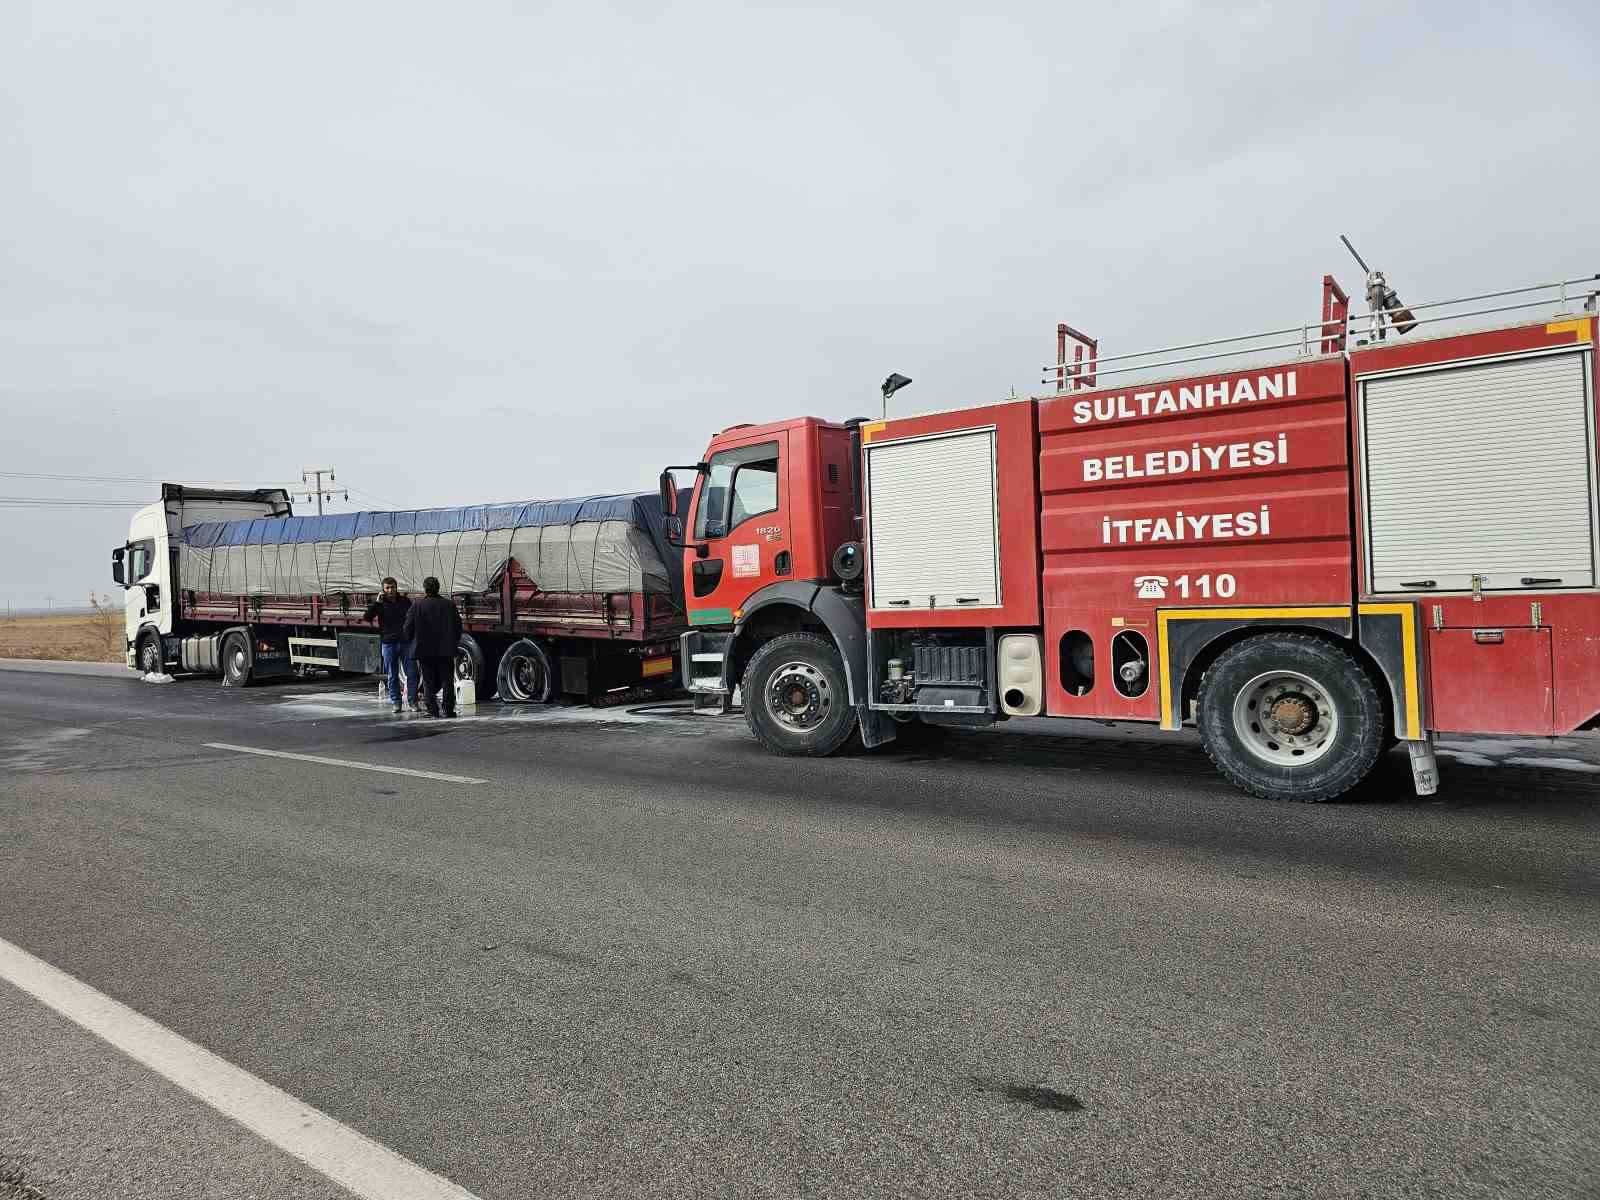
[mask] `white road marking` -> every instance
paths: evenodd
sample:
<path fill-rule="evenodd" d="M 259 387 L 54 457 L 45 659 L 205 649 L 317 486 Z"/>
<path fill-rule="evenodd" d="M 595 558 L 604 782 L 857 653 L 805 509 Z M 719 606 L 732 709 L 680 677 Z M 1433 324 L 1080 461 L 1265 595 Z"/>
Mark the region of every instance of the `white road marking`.
<path fill-rule="evenodd" d="M 8 942 L 0 938 L 0 976 L 56 1011 L 354 1194 L 372 1200 L 390 1200 L 401 1196 L 426 1200 L 478 1200 L 473 1194 L 398 1154 Z"/>
<path fill-rule="evenodd" d="M 468 784 L 480 784 L 488 782 L 484 779 L 429 771 L 369 763 L 222 743 L 205 743 L 205 747 L 262 756 L 421 778 L 444 782 Z"/>

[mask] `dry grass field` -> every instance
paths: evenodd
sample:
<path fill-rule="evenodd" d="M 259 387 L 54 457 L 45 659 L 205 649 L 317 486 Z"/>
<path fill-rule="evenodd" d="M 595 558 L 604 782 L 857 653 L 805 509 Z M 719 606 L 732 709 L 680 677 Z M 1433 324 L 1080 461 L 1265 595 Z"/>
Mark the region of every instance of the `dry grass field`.
<path fill-rule="evenodd" d="M 0 614 L 0 658 L 65 659 L 83 661 L 124 662 L 123 616 L 120 610 L 89 612 L 23 615 L 7 618 Z"/>

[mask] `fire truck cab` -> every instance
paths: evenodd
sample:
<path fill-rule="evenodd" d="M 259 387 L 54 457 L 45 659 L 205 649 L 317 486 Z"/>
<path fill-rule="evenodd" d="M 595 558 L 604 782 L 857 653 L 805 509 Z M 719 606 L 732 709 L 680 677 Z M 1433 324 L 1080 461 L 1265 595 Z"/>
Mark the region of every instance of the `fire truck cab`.
<path fill-rule="evenodd" d="M 1220 772 L 1253 795 L 1319 802 L 1347 793 L 1397 741 L 1410 749 L 1418 793 L 1435 789 L 1434 732 L 1556 735 L 1594 724 L 1600 711 L 1600 502 L 1597 498 L 1595 282 L 1588 279 L 1386 312 L 1381 275 L 1372 313 L 1352 318 L 1337 283 L 1325 277 L 1322 320 L 1292 329 L 1110 360 L 1094 344 L 1069 363 L 1063 325 L 1051 391 L 1029 398 L 882 421 L 801 420 L 725 430 L 708 447 L 680 522 L 690 632 L 683 637 L 684 686 L 724 704 L 738 687 L 752 732 L 779 754 L 830 754 L 858 736 L 870 748 L 920 725 L 980 726 L 1014 717 L 1081 717 L 1195 726 Z M 1463 317 L 1536 309 L 1537 320 L 1461 332 Z M 677 504 L 670 473 L 663 473 L 664 502 Z M 1162 373 L 1205 360 L 1202 373 Z M 1435 321 L 1436 335 L 1404 336 Z"/>

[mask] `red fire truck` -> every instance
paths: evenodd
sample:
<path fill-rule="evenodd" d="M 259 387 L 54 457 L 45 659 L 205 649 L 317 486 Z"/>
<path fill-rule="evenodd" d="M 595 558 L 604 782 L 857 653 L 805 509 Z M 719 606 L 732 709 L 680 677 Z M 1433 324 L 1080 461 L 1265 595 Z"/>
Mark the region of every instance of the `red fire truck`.
<path fill-rule="evenodd" d="M 877 747 L 913 724 L 979 726 L 1014 717 L 1076 717 L 1195 726 L 1221 773 L 1253 795 L 1318 802 L 1349 792 L 1396 742 L 1409 747 L 1418 794 L 1435 791 L 1434 732 L 1559 735 L 1600 722 L 1600 517 L 1597 513 L 1595 278 L 1405 308 L 1378 272 L 1370 274 L 1367 316 L 1353 315 L 1338 283 L 1325 276 L 1321 319 L 1306 325 L 1115 358 L 1063 325 L 1044 395 L 907 418 L 837 422 L 809 418 L 722 430 L 699 463 L 662 472 L 663 501 L 682 557 L 690 631 L 682 637 L 683 685 L 724 708 L 737 688 L 752 732 L 778 754 L 830 755 L 854 738 Z M 1462 331 L 1464 320 L 1515 312 L 1514 323 Z M 674 472 L 696 473 L 680 508 Z"/>

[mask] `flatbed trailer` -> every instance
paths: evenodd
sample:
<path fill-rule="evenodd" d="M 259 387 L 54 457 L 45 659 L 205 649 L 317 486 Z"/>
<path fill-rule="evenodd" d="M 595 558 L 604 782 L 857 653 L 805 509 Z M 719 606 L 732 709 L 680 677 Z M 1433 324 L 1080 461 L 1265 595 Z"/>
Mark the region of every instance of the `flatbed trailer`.
<path fill-rule="evenodd" d="M 411 541 L 456 537 L 456 546 L 419 551 L 394 532 L 401 524 L 414 529 L 425 514 L 341 514 L 341 518 L 294 518 L 286 492 L 226 492 L 167 484 L 161 501 L 134 516 L 127 544 L 114 552 L 114 577 L 126 583 L 128 664 L 135 670 L 219 674 L 235 686 L 315 670 L 375 672 L 381 667 L 380 640 L 364 613 L 379 593 L 382 573 L 401 575 L 401 591 L 420 596 L 423 573 L 439 573 L 462 616 L 464 632 L 456 658 L 456 678 L 473 682 L 478 697 L 525 703 L 567 697 L 596 702 L 637 689 L 674 686 L 679 638 L 686 626 L 675 575 L 666 575 L 650 545 L 660 524 L 656 496 L 598 497 L 478 510 L 435 510 L 472 514 L 477 526 L 440 532 L 440 520 Z M 515 523 L 490 531 L 494 511 L 546 516 L 552 506 L 571 521 L 558 527 L 564 536 L 585 527 L 581 546 L 515 543 Z M 605 536 L 611 568 L 597 568 L 595 546 Z M 467 568 L 456 564 L 465 538 L 477 556 Z M 270 586 L 314 580 L 317 590 Z M 516 556 L 520 548 L 541 566 L 532 571 Z M 542 588 L 537 573 L 566 586 Z"/>

